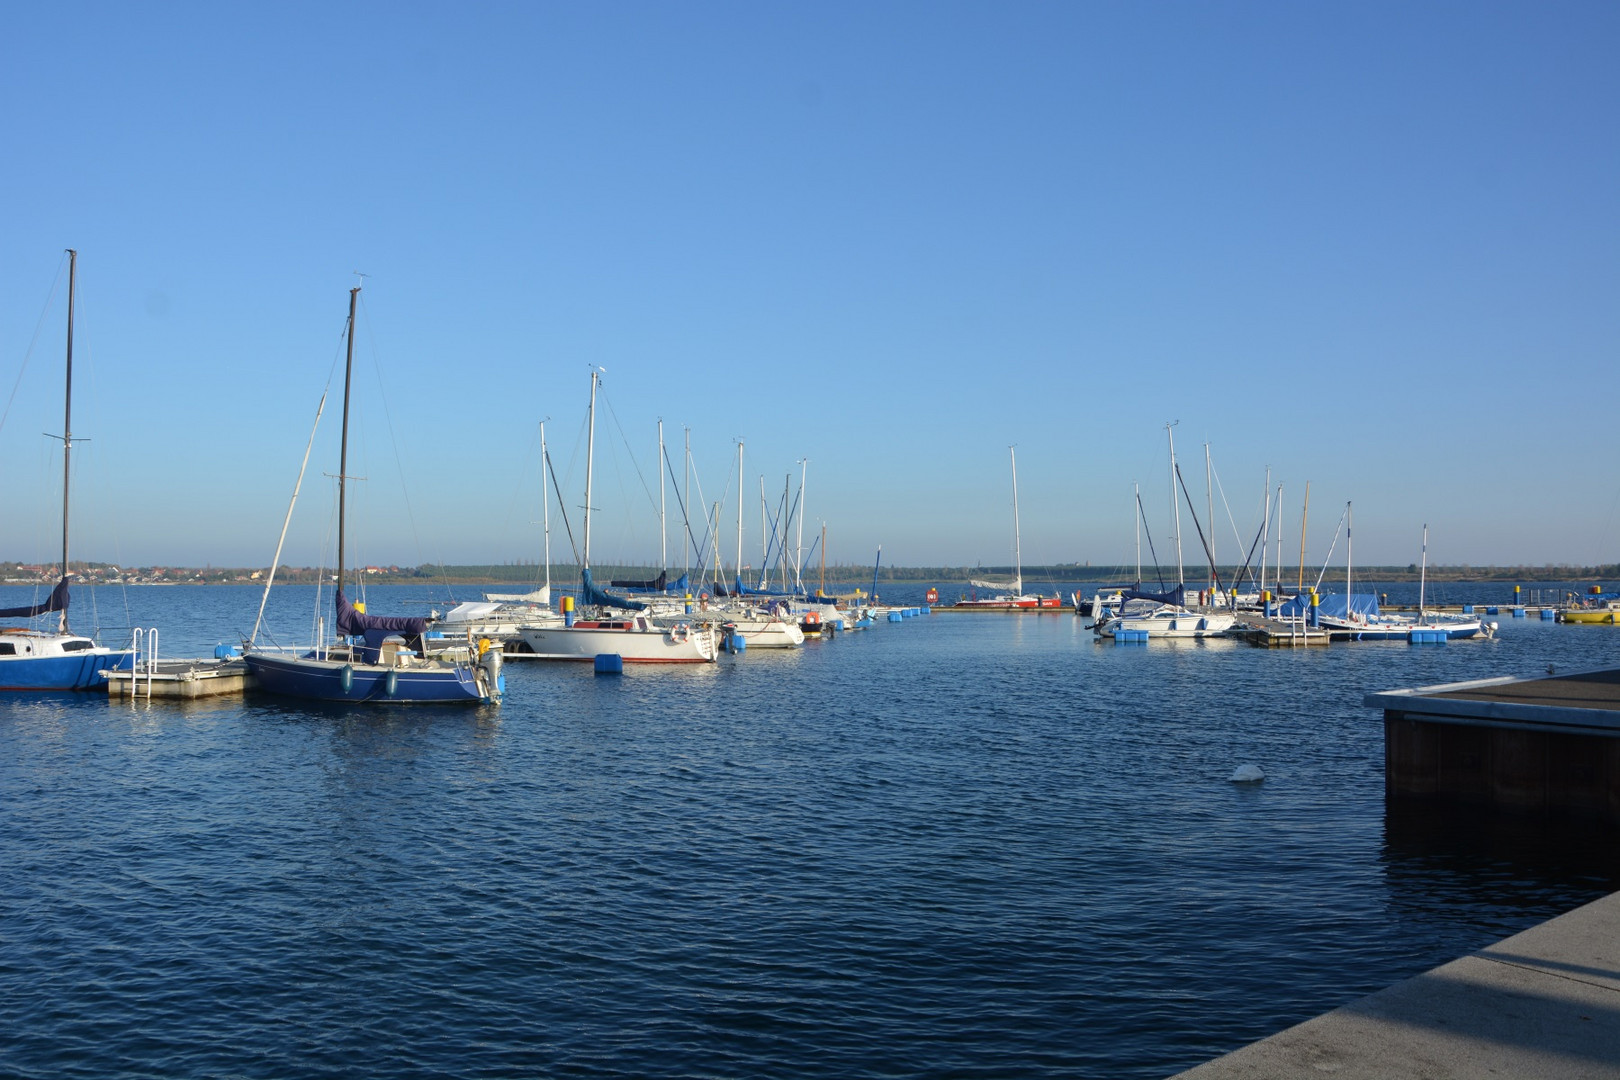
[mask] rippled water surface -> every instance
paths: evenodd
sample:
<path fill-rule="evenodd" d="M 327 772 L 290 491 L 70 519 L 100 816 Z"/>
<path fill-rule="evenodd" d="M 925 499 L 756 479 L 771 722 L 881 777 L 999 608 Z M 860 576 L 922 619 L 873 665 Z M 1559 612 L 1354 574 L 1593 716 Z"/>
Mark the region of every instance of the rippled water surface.
<path fill-rule="evenodd" d="M 0 1074 L 29 1077 L 400 1076 L 1161 1077 L 1474 949 L 1620 886 L 1610 841 L 1574 833 L 1386 813 L 1381 715 L 1360 704 L 1367 690 L 1615 663 L 1620 631 L 1509 618 L 1497 641 L 1426 647 L 1390 643 L 1275 652 L 1230 642 L 1099 645 L 1073 616 L 931 615 L 778 653 L 756 651 L 709 666 L 596 677 L 588 666 L 507 665 L 507 698 L 498 708 L 323 710 L 268 698 L 129 706 L 91 694 L 0 699 Z M 165 654 L 204 655 L 254 622 L 256 591 L 212 587 L 132 590 L 117 618 L 162 627 Z M 373 611 L 407 611 L 414 591 L 378 592 Z M 1267 771 L 1263 785 L 1228 782 L 1246 762 Z M 282 616 L 310 607 L 293 589 Z"/>

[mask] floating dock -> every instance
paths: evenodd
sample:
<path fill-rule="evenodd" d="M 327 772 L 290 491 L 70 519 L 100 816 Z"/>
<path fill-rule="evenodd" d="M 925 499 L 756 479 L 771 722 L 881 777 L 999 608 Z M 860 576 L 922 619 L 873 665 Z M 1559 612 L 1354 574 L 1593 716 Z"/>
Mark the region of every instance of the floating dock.
<path fill-rule="evenodd" d="M 960 606 L 945 604 L 935 604 L 929 609 L 934 613 L 948 612 L 1028 615 L 1076 615 L 1074 606 L 1020 607 L 1009 605 L 987 605 L 983 604 Z"/>
<path fill-rule="evenodd" d="M 1544 815 L 1582 817 L 1620 826 L 1620 668 L 1525 678 L 1499 678 L 1369 694 L 1363 704 L 1384 710 L 1386 757 L 1386 798 L 1391 801 L 1438 802 Z"/>
<path fill-rule="evenodd" d="M 252 685 L 252 676 L 243 659 L 182 659 L 142 662 L 138 671 L 123 670 L 106 672 L 108 697 L 131 699 L 151 698 L 188 699 L 241 694 Z"/>
<path fill-rule="evenodd" d="M 1251 644 L 1262 647 L 1289 647 L 1322 646 L 1329 644 L 1329 633 L 1321 628 L 1304 626 L 1300 621 L 1281 620 L 1252 615 L 1244 615 L 1242 629 L 1234 627 L 1230 634 L 1243 638 Z"/>
<path fill-rule="evenodd" d="M 1176 1080 L 1236 1080 L 1240 1078 L 1330 1076 L 1352 1080 L 1465 1080 L 1490 1076 L 1567 1080 L 1615 1076 L 1620 1056 L 1620 893 L 1616 893 L 1278 1034 L 1177 1075 Z"/>

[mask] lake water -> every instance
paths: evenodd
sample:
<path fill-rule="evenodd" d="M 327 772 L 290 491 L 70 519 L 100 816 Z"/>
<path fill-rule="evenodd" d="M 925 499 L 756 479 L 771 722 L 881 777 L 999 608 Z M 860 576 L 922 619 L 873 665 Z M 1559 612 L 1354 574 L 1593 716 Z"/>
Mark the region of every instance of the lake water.
<path fill-rule="evenodd" d="M 269 698 L 127 705 L 94 694 L 0 699 L 0 1075 L 24 1077 L 1162 1077 L 1436 965 L 1620 887 L 1612 837 L 1385 811 L 1381 715 L 1360 703 L 1369 690 L 1617 663 L 1620 630 L 1510 618 L 1505 608 L 1497 641 L 1265 651 L 1234 642 L 1100 645 L 1074 616 L 934 615 L 699 667 L 596 677 L 588 665 L 507 664 L 507 697 L 498 707 L 321 709 Z M 160 626 L 163 655 L 201 655 L 253 628 L 257 589 L 213 586 L 100 590 L 99 622 Z M 284 640 L 313 616 L 312 590 L 282 589 L 272 610 Z M 442 589 L 373 589 L 372 611 L 420 612 Z M 1505 604 L 1512 587 L 1446 586 L 1461 598 Z M 1263 785 L 1231 784 L 1233 769 L 1252 762 L 1267 772 Z"/>

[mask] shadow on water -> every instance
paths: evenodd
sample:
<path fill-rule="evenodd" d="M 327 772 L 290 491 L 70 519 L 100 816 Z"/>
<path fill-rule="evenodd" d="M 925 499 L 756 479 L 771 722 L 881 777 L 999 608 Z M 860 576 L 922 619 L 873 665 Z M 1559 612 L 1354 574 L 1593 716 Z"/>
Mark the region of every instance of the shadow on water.
<path fill-rule="evenodd" d="M 1391 804 L 1387 807 L 1381 863 L 1390 906 L 1405 917 L 1456 919 L 1460 910 L 1468 910 L 1480 926 L 1506 935 L 1620 888 L 1620 829 L 1595 822 L 1550 819 L 1434 805 Z"/>

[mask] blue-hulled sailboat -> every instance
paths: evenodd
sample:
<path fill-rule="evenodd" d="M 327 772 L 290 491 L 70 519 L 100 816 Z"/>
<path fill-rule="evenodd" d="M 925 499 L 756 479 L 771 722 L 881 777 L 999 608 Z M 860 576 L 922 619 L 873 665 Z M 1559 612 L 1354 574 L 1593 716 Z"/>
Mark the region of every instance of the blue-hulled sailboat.
<path fill-rule="evenodd" d="M 69 267 L 65 411 L 63 445 L 62 577 L 44 602 L 0 610 L 0 619 L 31 619 L 50 613 L 58 613 L 56 631 L 20 627 L 0 628 L 0 690 L 20 691 L 104 689 L 104 671 L 131 667 L 134 658 L 132 650 L 116 650 L 97 644 L 92 638 L 69 632 L 67 614 L 69 603 L 69 483 L 70 475 L 73 330 L 76 289 L 76 251 L 68 249 Z"/>
<path fill-rule="evenodd" d="M 344 590 L 345 506 L 349 403 L 358 286 L 350 294 L 339 483 L 335 643 L 319 642 L 308 652 L 291 654 L 250 646 L 243 655 L 259 690 L 291 697 L 333 702 L 496 703 L 504 689 L 500 648 L 468 646 L 437 650 L 430 656 L 423 646 L 429 620 L 418 617 L 379 617 L 362 612 L 350 602 Z"/>

